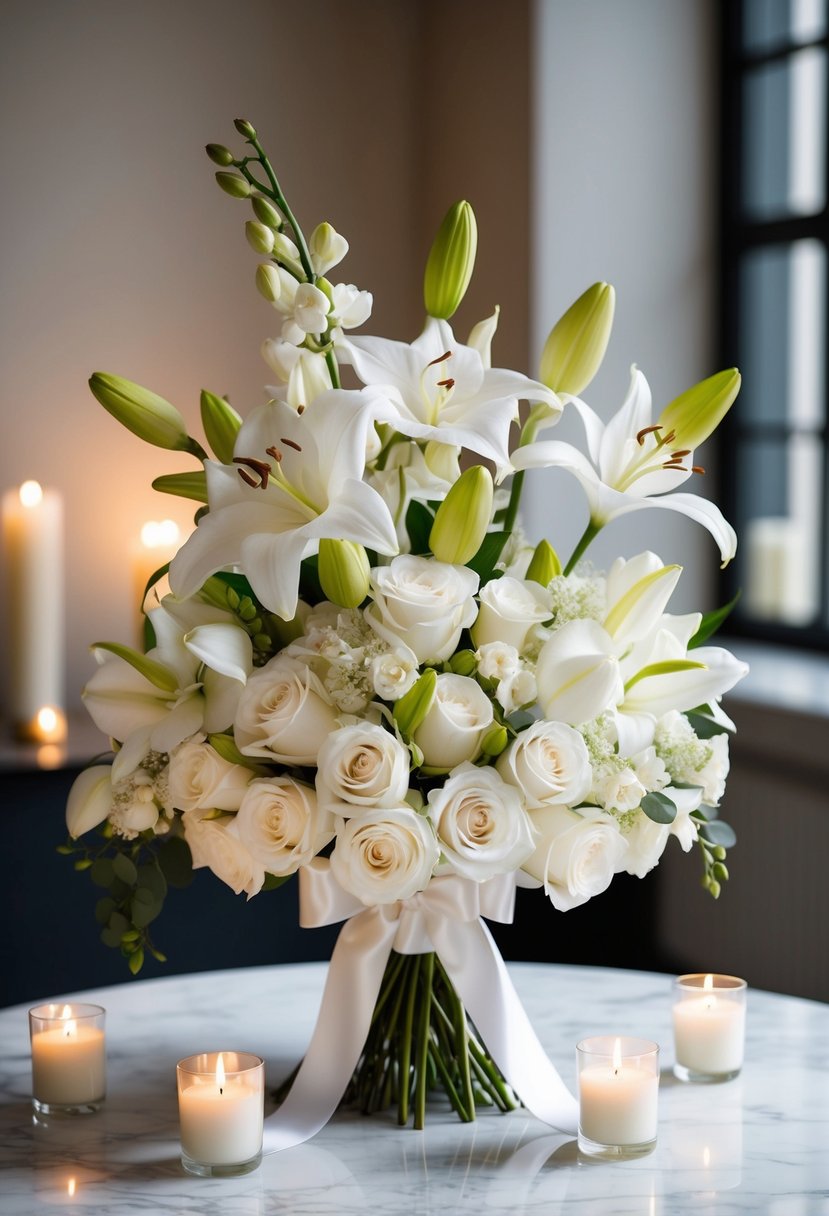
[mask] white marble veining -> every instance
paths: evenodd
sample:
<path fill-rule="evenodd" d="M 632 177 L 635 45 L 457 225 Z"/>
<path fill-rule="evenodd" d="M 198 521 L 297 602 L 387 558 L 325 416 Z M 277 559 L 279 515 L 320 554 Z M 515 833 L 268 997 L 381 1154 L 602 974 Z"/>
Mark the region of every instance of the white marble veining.
<path fill-rule="evenodd" d="M 203 1050 L 250 1050 L 266 1057 L 268 1084 L 279 1081 L 299 1058 L 309 1037 L 321 993 L 325 966 L 305 964 L 143 981 L 81 994 L 108 1009 L 109 1097 L 101 1114 L 35 1125 L 30 1106 L 30 1060 L 25 1006 L 0 1010 L 0 1208 L 5 1216 L 29 1216 L 63 1206 L 82 1213 L 197 1213 L 214 1216 L 412 1214 L 491 1213 L 612 1216 L 667 1216 L 680 1213 L 767 1213 L 771 1216 L 829 1216 L 829 1006 L 760 992 L 749 992 L 745 1067 L 740 1078 L 723 1085 L 689 1086 L 672 1079 L 671 980 L 666 976 L 599 969 L 512 964 L 512 976 L 543 1043 L 570 1086 L 575 1085 L 575 1042 L 588 1034 L 621 1033 L 654 1039 L 663 1046 L 658 1145 L 650 1156 L 622 1164 L 580 1159 L 573 1140 L 554 1133 L 525 1112 L 483 1113 L 475 1124 L 463 1126 L 441 1102 L 432 1107 L 424 1133 L 396 1127 L 389 1116 L 338 1115 L 311 1143 L 266 1158 L 256 1173 L 234 1180 L 197 1179 L 184 1174 L 179 1163 L 175 1070 L 177 1059 Z"/>

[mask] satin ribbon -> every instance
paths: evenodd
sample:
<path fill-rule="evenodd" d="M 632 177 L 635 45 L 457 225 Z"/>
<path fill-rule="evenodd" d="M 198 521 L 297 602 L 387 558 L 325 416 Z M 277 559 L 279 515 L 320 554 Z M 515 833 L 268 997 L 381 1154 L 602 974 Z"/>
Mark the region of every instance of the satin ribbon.
<path fill-rule="evenodd" d="M 433 878 L 426 890 L 403 902 L 367 907 L 343 890 L 332 876 L 327 859 L 318 859 L 300 870 L 300 925 L 312 928 L 345 920 L 331 958 L 317 1022 L 308 1048 L 286 1100 L 266 1121 L 263 1150 L 269 1154 L 310 1140 L 328 1121 L 338 1106 L 362 1053 L 390 952 L 417 954 L 435 950 L 495 1064 L 529 1111 L 541 1120 L 562 1131 L 576 1133 L 577 1104 L 539 1042 L 490 933 L 480 916 L 507 924 L 513 919 L 515 876 L 506 874 L 480 884 L 454 875 Z"/>

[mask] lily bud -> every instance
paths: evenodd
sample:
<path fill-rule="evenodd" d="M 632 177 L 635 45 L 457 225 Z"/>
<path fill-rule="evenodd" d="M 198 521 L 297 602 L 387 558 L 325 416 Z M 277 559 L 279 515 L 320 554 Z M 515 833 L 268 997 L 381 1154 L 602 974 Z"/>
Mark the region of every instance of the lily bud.
<path fill-rule="evenodd" d="M 239 198 L 246 198 L 250 196 L 251 187 L 245 178 L 238 174 L 220 171 L 216 173 L 215 177 L 218 184 L 223 191 L 232 197 Z"/>
<path fill-rule="evenodd" d="M 233 458 L 235 441 L 242 422 L 241 417 L 227 401 L 203 389 L 201 394 L 200 403 L 202 423 L 208 443 L 219 461 L 224 464 L 230 464 Z"/>
<path fill-rule="evenodd" d="M 257 267 L 255 279 L 257 289 L 264 299 L 271 303 L 277 303 L 282 293 L 282 286 L 280 276 L 276 267 L 269 263 L 262 263 Z"/>
<path fill-rule="evenodd" d="M 191 442 L 187 434 L 183 417 L 177 409 L 163 398 L 135 383 L 118 376 L 97 372 L 89 379 L 89 387 L 101 405 L 130 431 L 149 443 L 170 450 L 190 450 Z"/>
<path fill-rule="evenodd" d="M 474 650 L 465 649 L 457 652 L 451 657 L 448 664 L 452 673 L 467 676 L 472 676 L 478 666 Z"/>
<path fill-rule="evenodd" d="M 738 395 L 741 383 L 741 375 L 735 367 L 716 374 L 687 390 L 665 407 L 658 420 L 663 435 L 675 432 L 673 447 L 693 450 L 712 434 Z"/>
<path fill-rule="evenodd" d="M 435 695 L 437 679 L 437 674 L 434 668 L 427 668 L 410 690 L 394 704 L 393 716 L 402 735 L 407 738 L 411 737 L 425 719 L 432 705 Z"/>
<path fill-rule="evenodd" d="M 608 283 L 600 282 L 593 285 L 574 302 L 552 329 L 541 356 L 540 380 L 555 392 L 577 395 L 592 381 L 603 360 L 611 332 L 615 306 L 615 291 Z"/>
<path fill-rule="evenodd" d="M 483 465 L 475 465 L 466 470 L 454 484 L 437 511 L 429 540 L 430 548 L 437 559 L 446 563 L 462 565 L 471 560 L 478 551 L 491 521 L 493 501 L 493 484 L 491 474 Z"/>
<path fill-rule="evenodd" d="M 482 754 L 488 757 L 494 757 L 500 755 L 507 746 L 509 739 L 507 729 L 502 725 L 495 725 L 485 734 L 481 744 L 481 750 Z"/>
<path fill-rule="evenodd" d="M 318 572 L 321 587 L 327 599 L 341 607 L 357 608 L 368 595 L 370 566 L 364 547 L 354 542 L 336 539 L 321 539 L 319 545 Z"/>
<path fill-rule="evenodd" d="M 536 582 L 544 587 L 548 587 L 553 578 L 561 574 L 562 570 L 561 562 L 556 552 L 547 540 L 542 540 L 536 547 L 525 576 L 527 580 Z"/>
<path fill-rule="evenodd" d="M 248 120 L 244 119 L 234 119 L 234 126 L 238 133 L 247 139 L 256 139 L 256 130 Z"/>
<path fill-rule="evenodd" d="M 97 765 L 83 771 L 75 780 L 70 790 L 66 807 L 66 823 L 70 836 L 76 838 L 102 823 L 107 817 L 113 805 L 111 773 L 111 765 Z"/>
<path fill-rule="evenodd" d="M 333 267 L 340 263 L 348 253 L 349 245 L 347 240 L 337 232 L 329 222 L 323 222 L 317 226 L 311 234 L 309 241 L 309 251 L 313 268 L 317 275 L 324 275 Z"/>
<path fill-rule="evenodd" d="M 281 230 L 283 223 L 282 219 L 275 207 L 265 198 L 260 195 L 252 195 L 250 201 L 256 218 L 263 224 L 277 231 Z"/>
<path fill-rule="evenodd" d="M 424 300 L 427 313 L 434 318 L 447 319 L 452 317 L 465 295 L 474 267 L 477 244 L 477 227 L 473 209 L 467 201 L 460 201 L 451 207 L 443 220 L 428 257 L 424 279 Z"/>
<path fill-rule="evenodd" d="M 230 150 L 221 144 L 209 143 L 205 149 L 208 156 L 214 163 L 220 166 L 225 167 L 233 163 L 234 158 Z"/>
<path fill-rule="evenodd" d="M 274 233 L 271 228 L 256 220 L 250 220 L 245 223 L 245 236 L 250 246 L 258 255 L 269 255 L 273 251 L 274 243 Z"/>
<path fill-rule="evenodd" d="M 205 504 L 208 502 L 205 470 L 201 469 L 196 471 L 178 474 L 171 474 L 159 476 L 151 484 L 156 491 L 174 495 Z"/>

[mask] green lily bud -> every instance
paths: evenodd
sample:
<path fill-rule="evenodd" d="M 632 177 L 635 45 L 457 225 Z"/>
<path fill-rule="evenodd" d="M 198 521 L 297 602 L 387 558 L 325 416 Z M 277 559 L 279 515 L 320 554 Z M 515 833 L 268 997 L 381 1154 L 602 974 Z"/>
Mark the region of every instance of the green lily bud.
<path fill-rule="evenodd" d="M 560 575 L 562 571 L 561 563 L 555 550 L 545 539 L 537 545 L 526 573 L 526 579 L 537 583 L 547 588 L 552 579 Z"/>
<path fill-rule="evenodd" d="M 256 139 L 256 130 L 248 120 L 244 119 L 234 119 L 234 126 L 238 133 L 247 139 Z"/>
<path fill-rule="evenodd" d="M 721 893 L 721 886 L 719 882 L 713 879 L 708 882 L 708 890 L 713 899 L 718 900 Z"/>
<path fill-rule="evenodd" d="M 493 484 L 491 474 L 483 465 L 475 465 L 466 470 L 454 484 L 437 511 L 430 535 L 429 544 L 434 555 L 439 561 L 462 565 L 469 561 L 478 552 L 492 518 L 493 495 Z"/>
<path fill-rule="evenodd" d="M 187 434 L 183 417 L 177 409 L 163 398 L 135 383 L 113 374 L 95 372 L 89 380 L 89 387 L 101 405 L 130 431 L 149 443 L 170 450 L 191 450 L 191 442 Z"/>
<path fill-rule="evenodd" d="M 282 290 L 281 282 L 277 268 L 269 263 L 262 263 L 257 267 L 255 279 L 257 289 L 264 299 L 270 303 L 274 303 L 279 300 Z"/>
<path fill-rule="evenodd" d="M 318 571 L 321 587 L 327 599 L 343 608 L 356 608 L 362 603 L 368 593 L 370 568 L 366 552 L 362 545 L 347 540 L 321 539 L 319 546 Z"/>
<path fill-rule="evenodd" d="M 196 471 L 177 474 L 162 475 L 152 481 L 152 488 L 159 492 L 170 494 L 206 504 L 208 500 L 205 471 L 201 469 Z"/>
<path fill-rule="evenodd" d="M 235 441 L 242 422 L 241 417 L 227 401 L 203 389 L 200 399 L 201 418 L 207 440 L 213 452 L 221 463 L 230 464 L 233 459 Z"/>
<path fill-rule="evenodd" d="M 688 389 L 665 407 L 657 421 L 664 436 L 674 432 L 673 447 L 692 450 L 704 442 L 716 428 L 738 395 L 741 383 L 741 375 L 735 367 L 716 374 Z"/>
<path fill-rule="evenodd" d="M 233 163 L 234 159 L 230 150 L 222 145 L 214 143 L 209 143 L 205 149 L 208 156 L 214 163 L 220 166 L 225 167 Z"/>
<path fill-rule="evenodd" d="M 263 224 L 277 231 L 281 230 L 283 223 L 282 219 L 275 207 L 265 198 L 260 195 L 252 195 L 250 201 L 256 218 Z"/>
<path fill-rule="evenodd" d="M 500 755 L 505 749 L 509 740 L 507 729 L 502 725 L 495 725 L 486 733 L 481 743 L 481 750 L 482 754 L 488 757 L 494 757 Z"/>
<path fill-rule="evenodd" d="M 171 670 L 161 663 L 127 646 L 119 643 L 97 642 L 92 644 L 91 650 L 103 650 L 113 654 L 125 661 L 156 687 L 167 693 L 175 693 L 177 686 L 177 678 Z"/>
<path fill-rule="evenodd" d="M 456 652 L 449 661 L 449 667 L 452 673 L 465 676 L 471 676 L 477 668 L 477 662 L 474 651 L 467 649 Z"/>
<path fill-rule="evenodd" d="M 428 257 L 424 279 L 424 298 L 427 314 L 438 319 L 449 319 L 456 311 L 466 292 L 474 267 L 477 244 L 477 227 L 473 209 L 467 201 L 460 201 L 449 209 L 440 227 Z"/>
<path fill-rule="evenodd" d="M 250 246 L 257 254 L 268 255 L 273 251 L 274 243 L 274 233 L 271 228 L 256 220 L 250 220 L 245 223 L 245 236 Z"/>
<path fill-rule="evenodd" d="M 727 867 L 720 861 L 714 863 L 712 872 L 715 879 L 721 882 L 723 881 L 727 881 L 729 877 L 729 873 Z"/>
<path fill-rule="evenodd" d="M 720 861 L 724 861 L 727 855 L 726 849 L 723 846 L 719 845 L 713 849 L 713 855 L 716 860 Z"/>
<path fill-rule="evenodd" d="M 246 198 L 250 196 L 251 188 L 246 179 L 239 174 L 220 171 L 216 173 L 215 177 L 218 184 L 223 191 L 232 197 L 239 198 Z"/>
<path fill-rule="evenodd" d="M 615 290 L 604 281 L 593 285 L 574 302 L 552 329 L 542 353 L 539 379 L 555 392 L 577 395 L 592 381 L 603 360 L 612 327 L 615 305 Z"/>
<path fill-rule="evenodd" d="M 411 737 L 424 720 L 432 705 L 436 690 L 437 674 L 434 668 L 427 668 L 411 689 L 394 704 L 393 716 L 402 735 L 407 738 Z"/>

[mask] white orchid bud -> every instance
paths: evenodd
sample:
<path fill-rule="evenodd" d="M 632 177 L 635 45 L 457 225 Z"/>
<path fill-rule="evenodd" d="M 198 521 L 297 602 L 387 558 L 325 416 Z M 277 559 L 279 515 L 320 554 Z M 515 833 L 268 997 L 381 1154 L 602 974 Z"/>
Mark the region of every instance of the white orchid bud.
<path fill-rule="evenodd" d="M 324 222 L 316 227 L 312 233 L 309 242 L 309 249 L 312 265 L 316 274 L 325 275 L 327 271 L 340 263 L 347 254 L 349 247 L 347 240 L 335 230 L 331 224 Z"/>
<path fill-rule="evenodd" d="M 282 286 L 278 268 L 269 263 L 261 263 L 256 270 L 255 280 L 257 289 L 264 299 L 273 304 L 278 304 L 282 291 Z"/>
<path fill-rule="evenodd" d="M 272 252 L 274 245 L 274 234 L 272 229 L 256 220 L 248 220 L 245 225 L 245 236 L 250 246 L 257 254 L 268 255 Z"/>
<path fill-rule="evenodd" d="M 328 297 L 317 287 L 309 283 L 302 283 L 297 288 L 294 303 L 294 322 L 305 333 L 323 333 L 327 327 L 327 320 L 330 304 Z"/>
<path fill-rule="evenodd" d="M 332 291 L 333 301 L 333 310 L 341 327 L 345 329 L 352 329 L 364 324 L 371 314 L 373 303 L 373 297 L 371 293 L 359 290 L 354 284 L 342 284 L 333 285 Z"/>

